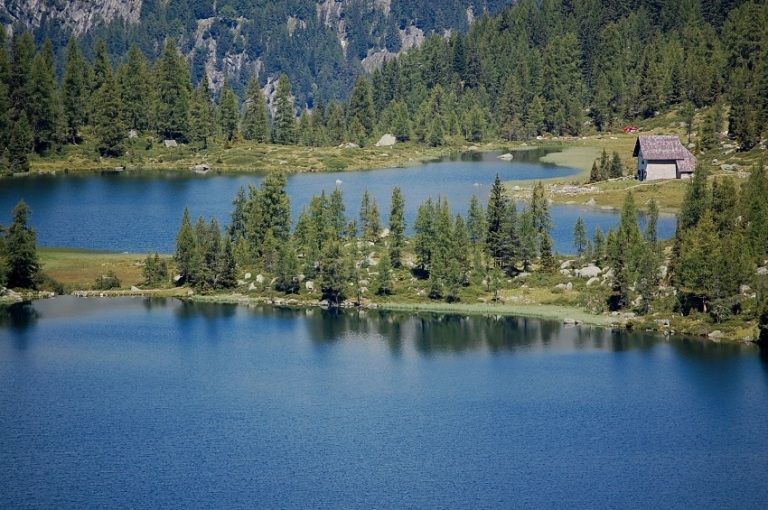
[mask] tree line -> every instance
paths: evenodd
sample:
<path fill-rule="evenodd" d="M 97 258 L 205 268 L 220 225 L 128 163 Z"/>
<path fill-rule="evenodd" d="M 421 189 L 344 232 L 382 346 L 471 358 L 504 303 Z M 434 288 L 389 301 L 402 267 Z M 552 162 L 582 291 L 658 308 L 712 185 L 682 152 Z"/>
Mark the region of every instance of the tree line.
<path fill-rule="evenodd" d="M 601 1 L 524 0 L 496 16 L 478 18 L 466 35 L 432 36 L 418 49 L 388 61 L 370 76 L 359 75 L 347 100 L 326 102 L 320 94 L 310 102 L 300 102 L 287 74 L 280 75 L 268 105 L 259 76 L 252 76 L 241 98 L 227 82 L 216 98 L 204 73 L 194 87 L 189 64 L 171 37 L 153 64 L 137 44 L 130 47 L 115 71 L 104 40 L 96 41 L 92 62 L 84 58 L 76 38 L 70 38 L 62 78 L 57 80 L 53 47 L 49 39 L 38 49 L 30 32 L 14 32 L 9 45 L 4 33 L 0 33 L 0 140 L 7 149 L 0 157 L 0 171 L 27 171 L 29 152 L 46 155 L 66 144 L 80 143 L 85 135 L 94 138 L 100 156 L 116 156 L 136 149 L 127 137 L 130 130 L 205 146 L 211 137 L 221 137 L 228 143 L 238 139 L 311 146 L 372 143 L 382 133 L 392 133 L 401 141 L 412 140 L 435 146 L 454 140 L 523 139 L 543 134 L 576 135 L 589 130 L 610 131 L 633 119 L 651 117 L 664 108 L 680 107 L 692 121 L 694 108 L 709 107 L 702 129 L 702 147 L 713 147 L 726 123 L 730 135 L 746 150 L 758 143 L 768 121 L 768 6 L 763 2 L 656 2 L 635 0 L 618 3 Z"/>

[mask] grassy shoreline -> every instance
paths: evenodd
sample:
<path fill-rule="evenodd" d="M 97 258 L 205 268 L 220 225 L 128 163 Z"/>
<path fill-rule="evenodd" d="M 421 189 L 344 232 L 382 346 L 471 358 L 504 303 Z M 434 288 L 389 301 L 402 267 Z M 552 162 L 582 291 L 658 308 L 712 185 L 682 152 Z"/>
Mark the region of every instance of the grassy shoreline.
<path fill-rule="evenodd" d="M 356 304 L 347 304 L 354 309 L 370 308 L 411 313 L 425 312 L 477 316 L 515 316 L 557 321 L 567 324 L 579 324 L 609 328 L 646 331 L 660 335 L 687 335 L 705 338 L 718 328 L 723 332 L 710 339 L 720 342 L 743 342 L 746 336 L 754 337 L 755 325 L 744 321 L 727 325 L 712 325 L 701 317 L 685 317 L 669 314 L 638 317 L 630 313 L 590 313 L 581 303 L 589 292 L 583 281 L 556 275 L 540 280 L 529 280 L 525 286 L 505 288 L 500 294 L 501 302 L 494 304 L 491 293 L 476 287 L 459 302 L 433 301 L 410 290 L 402 289 L 397 295 L 386 297 L 368 297 Z M 63 284 L 63 293 L 87 297 L 122 297 L 126 296 L 173 297 L 208 303 L 222 303 L 313 308 L 323 306 L 319 295 L 302 291 L 299 295 L 286 295 L 268 288 L 249 291 L 245 284 L 226 292 L 199 294 L 186 287 L 168 287 L 157 289 L 146 289 L 141 283 L 141 268 L 145 255 L 56 248 L 40 248 L 40 257 L 44 272 Z M 103 291 L 92 288 L 96 278 L 110 270 L 115 272 L 122 282 L 119 289 Z M 573 282 L 573 290 L 565 292 L 552 290 L 557 282 Z M 39 293 L 22 296 L 25 300 L 48 296 L 52 294 Z M 9 298 L 0 298 L 0 304 L 18 302 L 19 297 Z"/>

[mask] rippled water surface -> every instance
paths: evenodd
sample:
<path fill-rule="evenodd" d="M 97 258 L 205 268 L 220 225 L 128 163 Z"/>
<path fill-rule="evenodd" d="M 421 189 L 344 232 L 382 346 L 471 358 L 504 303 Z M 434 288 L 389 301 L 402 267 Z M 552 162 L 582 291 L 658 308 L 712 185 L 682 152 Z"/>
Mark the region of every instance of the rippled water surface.
<path fill-rule="evenodd" d="M 614 333 L 598 328 L 566 328 L 557 323 L 527 319 L 393 314 L 372 311 L 339 313 L 192 304 L 179 301 L 119 298 L 104 300 L 64 297 L 0 310 L 0 508 L 767 508 L 768 491 L 763 479 L 768 463 L 768 361 L 753 348 Z"/>
<path fill-rule="evenodd" d="M 159 252 L 172 253 L 183 209 L 188 206 L 193 216 L 217 217 L 222 225 L 229 222 L 233 198 L 240 187 L 260 183 L 259 175 L 199 176 L 186 171 L 160 174 L 153 172 L 94 175 L 29 177 L 0 180 L 0 223 L 10 223 L 10 212 L 19 200 L 24 199 L 32 208 L 31 222 L 37 229 L 39 243 L 44 246 L 71 247 L 137 253 Z M 403 190 L 406 202 L 406 218 L 411 227 L 418 205 L 430 197 L 445 196 L 455 212 L 465 213 L 474 194 L 485 205 L 496 173 L 505 181 L 540 179 L 573 175 L 579 170 L 538 163 L 542 151 L 517 151 L 512 162 L 497 159 L 498 153 L 475 153 L 415 167 L 353 172 L 316 173 L 293 174 L 289 176 L 288 192 L 291 197 L 294 216 L 324 189 L 329 194 L 337 185 L 344 191 L 348 217 L 357 218 L 362 194 L 367 189 L 377 201 L 385 225 L 388 221 L 392 189 L 397 185 Z M 579 216 L 584 217 L 591 234 L 598 225 L 605 231 L 618 223 L 618 214 L 592 208 L 559 206 L 552 208 L 554 249 L 562 253 L 574 252 L 572 240 L 573 226 Z M 662 237 L 672 236 L 675 228 L 675 216 L 667 215 L 660 219 L 659 232 Z"/>

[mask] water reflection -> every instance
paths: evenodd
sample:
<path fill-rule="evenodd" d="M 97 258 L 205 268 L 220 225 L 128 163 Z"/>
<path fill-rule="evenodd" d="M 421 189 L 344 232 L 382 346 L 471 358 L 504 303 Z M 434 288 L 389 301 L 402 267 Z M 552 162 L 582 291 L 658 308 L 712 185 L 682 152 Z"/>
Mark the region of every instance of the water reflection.
<path fill-rule="evenodd" d="M 0 328 L 7 328 L 20 330 L 25 329 L 33 325 L 42 316 L 34 306 L 32 302 L 26 301 L 24 302 L 14 303 L 10 305 L 0 305 Z"/>
<path fill-rule="evenodd" d="M 246 307 L 235 304 L 219 304 L 172 298 L 117 298 L 98 300 L 79 299 L 67 296 L 50 300 L 20 303 L 0 307 L 0 335 L 5 331 L 10 332 L 20 348 L 24 348 L 24 336 L 44 318 L 57 320 L 104 314 L 124 314 L 127 321 L 142 321 L 145 314 L 175 317 L 175 327 L 183 339 L 199 338 L 214 342 L 226 340 L 231 328 L 244 326 L 258 330 L 263 326 L 259 322 L 274 319 L 300 326 L 312 343 L 318 346 L 331 345 L 354 339 L 370 342 L 383 342 L 395 357 L 410 349 L 424 356 L 478 352 L 487 352 L 492 354 L 522 352 L 559 352 L 592 350 L 618 352 L 650 350 L 661 343 L 667 343 L 687 358 L 711 359 L 731 357 L 757 349 L 752 345 L 724 343 L 720 344 L 694 338 L 665 338 L 650 333 L 613 331 L 605 328 L 588 326 L 568 327 L 559 322 L 512 316 L 467 316 L 459 314 L 394 312 L 379 310 L 351 310 L 257 306 Z M 761 353 L 761 357 L 768 371 L 768 355 Z M 279 329 L 277 334 L 286 334 L 294 329 Z M 246 322 L 234 324 L 235 319 Z"/>

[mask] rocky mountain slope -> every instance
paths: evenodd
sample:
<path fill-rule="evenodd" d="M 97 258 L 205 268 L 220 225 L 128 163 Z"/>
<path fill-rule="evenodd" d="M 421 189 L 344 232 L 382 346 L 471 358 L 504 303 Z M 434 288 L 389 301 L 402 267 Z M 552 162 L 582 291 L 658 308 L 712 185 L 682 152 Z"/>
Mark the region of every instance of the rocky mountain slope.
<path fill-rule="evenodd" d="M 122 61 L 131 44 L 138 44 L 150 58 L 157 58 L 166 37 L 174 37 L 188 58 L 194 83 L 206 73 L 215 89 L 220 88 L 226 78 L 239 93 L 254 72 L 264 85 L 283 73 L 288 75 L 299 99 L 310 105 L 319 97 L 329 100 L 345 97 L 358 73 L 375 69 L 388 57 L 418 46 L 432 33 L 447 34 L 454 30 L 466 31 L 478 15 L 497 12 L 514 0 L 220 0 L 0 0 L 0 22 L 13 32 L 22 29 L 32 30 L 39 44 L 47 37 L 52 39 L 60 61 L 69 36 L 76 35 L 86 56 L 91 55 L 96 39 L 104 38 L 114 62 Z"/>

